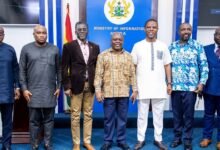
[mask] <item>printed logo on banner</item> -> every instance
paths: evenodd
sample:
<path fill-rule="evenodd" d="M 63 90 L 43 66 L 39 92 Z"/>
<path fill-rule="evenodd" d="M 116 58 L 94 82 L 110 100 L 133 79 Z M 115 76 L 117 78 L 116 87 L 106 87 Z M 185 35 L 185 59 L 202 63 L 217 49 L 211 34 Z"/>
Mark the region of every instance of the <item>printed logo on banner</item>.
<path fill-rule="evenodd" d="M 127 23 L 132 17 L 134 13 L 134 5 L 132 0 L 106 0 L 104 7 L 104 13 L 107 19 L 112 23 L 117 25 L 121 25 Z"/>

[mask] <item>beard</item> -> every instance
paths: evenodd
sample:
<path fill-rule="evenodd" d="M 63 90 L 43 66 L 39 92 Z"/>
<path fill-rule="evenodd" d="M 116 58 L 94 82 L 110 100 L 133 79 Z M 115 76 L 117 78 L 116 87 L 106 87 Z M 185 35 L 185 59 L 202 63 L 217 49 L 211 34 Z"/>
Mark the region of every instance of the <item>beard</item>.
<path fill-rule="evenodd" d="M 189 34 L 185 34 L 181 37 L 181 41 L 186 42 L 189 40 L 191 35 Z"/>

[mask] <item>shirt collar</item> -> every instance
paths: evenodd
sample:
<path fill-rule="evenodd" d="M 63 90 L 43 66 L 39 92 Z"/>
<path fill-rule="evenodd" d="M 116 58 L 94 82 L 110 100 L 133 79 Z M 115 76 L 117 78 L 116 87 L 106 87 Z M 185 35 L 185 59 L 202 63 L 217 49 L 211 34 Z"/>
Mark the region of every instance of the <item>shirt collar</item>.
<path fill-rule="evenodd" d="M 77 39 L 77 40 L 79 44 L 80 45 L 84 45 L 82 44 L 87 45 L 88 45 L 88 41 L 86 40 L 84 44 L 81 40 Z"/>
<path fill-rule="evenodd" d="M 111 52 L 115 52 L 115 49 L 114 51 L 111 47 L 109 50 Z M 125 53 L 123 52 L 126 50 L 122 49 L 121 53 Z"/>
<path fill-rule="evenodd" d="M 184 45 L 193 45 L 193 40 L 190 38 L 187 42 L 183 44 Z M 178 45 L 183 45 L 182 44 L 180 44 L 180 40 L 178 40 L 177 43 Z"/>
<path fill-rule="evenodd" d="M 214 51 L 216 52 L 219 48 L 219 44 L 218 46 L 215 42 L 215 47 Z"/>

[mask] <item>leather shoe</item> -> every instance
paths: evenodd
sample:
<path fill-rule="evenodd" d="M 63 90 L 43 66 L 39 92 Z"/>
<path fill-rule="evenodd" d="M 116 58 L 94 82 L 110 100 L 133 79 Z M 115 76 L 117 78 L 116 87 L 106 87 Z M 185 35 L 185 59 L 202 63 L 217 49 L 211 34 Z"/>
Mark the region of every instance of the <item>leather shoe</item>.
<path fill-rule="evenodd" d="M 192 144 L 184 144 L 184 150 L 192 150 Z"/>
<path fill-rule="evenodd" d="M 53 150 L 52 146 L 44 146 L 45 150 Z"/>
<path fill-rule="evenodd" d="M 200 143 L 200 147 L 204 148 L 207 147 L 209 147 L 207 146 L 213 142 L 209 139 L 202 139 Z"/>
<path fill-rule="evenodd" d="M 102 150 L 110 150 L 111 146 L 111 144 L 106 144 L 102 145 L 103 146 L 99 149 Z"/>
<path fill-rule="evenodd" d="M 154 140 L 154 145 L 156 146 L 161 150 L 167 150 L 167 148 L 165 144 L 164 145 L 162 141 L 158 141 Z"/>
<path fill-rule="evenodd" d="M 10 145 L 9 147 L 5 147 L 3 146 L 1 150 L 11 150 L 11 149 Z"/>
<path fill-rule="evenodd" d="M 171 148 L 174 148 L 182 144 L 182 141 L 180 140 L 174 140 L 170 145 Z"/>
<path fill-rule="evenodd" d="M 34 146 L 30 149 L 33 150 L 38 150 L 39 149 L 38 145 Z"/>
<path fill-rule="evenodd" d="M 145 141 L 138 141 L 135 146 L 134 149 L 135 150 L 139 150 L 144 147 L 145 143 Z"/>
<path fill-rule="evenodd" d="M 78 144 L 74 144 L 73 150 L 80 150 L 80 145 Z"/>
<path fill-rule="evenodd" d="M 92 145 L 88 143 L 84 143 L 83 146 L 85 148 L 88 150 L 95 150 L 95 149 Z"/>
<path fill-rule="evenodd" d="M 119 147 L 123 150 L 131 150 L 129 146 L 125 143 L 118 143 L 118 147 Z"/>
<path fill-rule="evenodd" d="M 217 142 L 216 147 L 217 150 L 220 150 L 220 142 Z"/>

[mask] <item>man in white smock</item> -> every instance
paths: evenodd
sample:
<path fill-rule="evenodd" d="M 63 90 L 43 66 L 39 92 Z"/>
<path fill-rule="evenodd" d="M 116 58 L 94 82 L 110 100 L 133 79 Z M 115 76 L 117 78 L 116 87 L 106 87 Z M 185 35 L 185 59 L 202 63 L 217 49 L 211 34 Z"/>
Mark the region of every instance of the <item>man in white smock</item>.
<path fill-rule="evenodd" d="M 167 93 L 170 94 L 172 89 L 171 85 L 171 69 L 170 64 L 172 60 L 167 46 L 166 44 L 158 40 L 157 41 L 158 21 L 154 19 L 150 19 L 146 21 L 144 28 L 146 35 L 145 39 L 141 41 L 136 43 L 133 48 L 131 54 L 133 58 L 133 61 L 136 66 L 137 81 L 138 93 L 138 102 L 137 100 L 138 108 L 137 131 L 137 139 L 138 141 L 134 148 L 136 150 L 142 149 L 145 144 L 145 135 L 148 123 L 148 115 L 150 103 L 152 104 L 153 119 L 154 131 L 154 145 L 158 147 L 161 150 L 166 150 L 167 148 L 162 141 L 163 119 L 163 115 L 164 107 L 167 97 Z"/>

